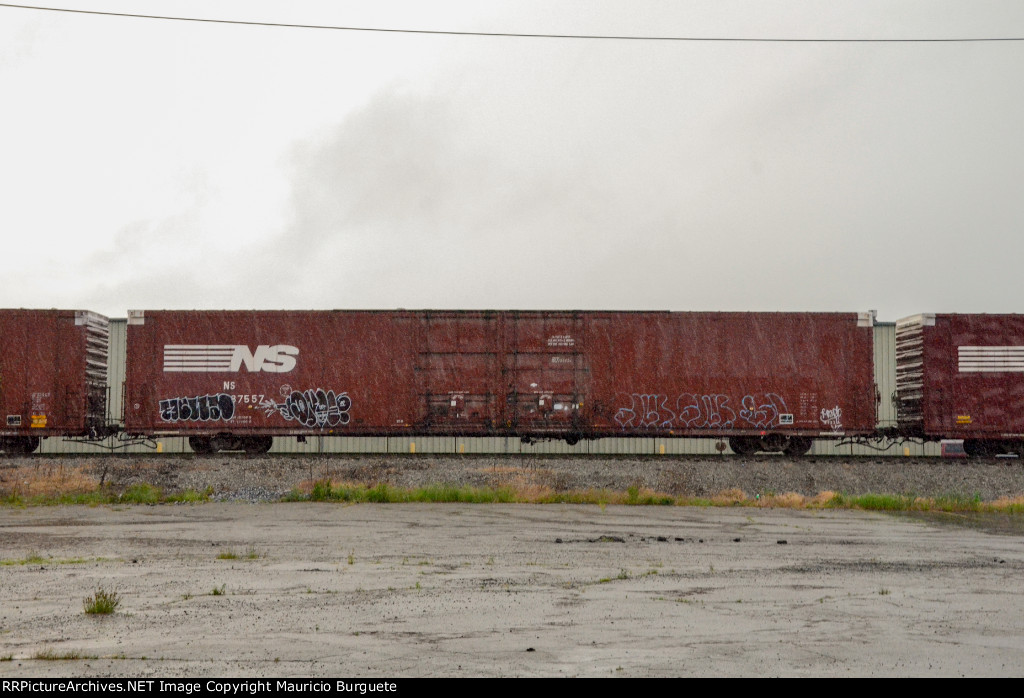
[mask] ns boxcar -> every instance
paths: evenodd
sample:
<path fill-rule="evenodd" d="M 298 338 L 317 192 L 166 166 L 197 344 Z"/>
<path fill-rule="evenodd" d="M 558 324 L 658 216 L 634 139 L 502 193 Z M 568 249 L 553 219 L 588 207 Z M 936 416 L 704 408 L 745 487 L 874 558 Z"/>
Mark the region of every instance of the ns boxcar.
<path fill-rule="evenodd" d="M 1024 449 L 1024 315 L 974 314 L 922 314 L 899 320 L 896 329 L 897 392 L 899 428 L 902 435 L 930 440 L 962 439 L 964 451 L 969 455 L 992 455 Z"/>
<path fill-rule="evenodd" d="M 40 438 L 52 436 L 104 436 L 109 422 L 106 412 L 108 319 L 95 313 L 77 310 L 21 310 L 0 310 L 0 414 L 4 420 L 0 430 L 0 449 L 9 453 L 30 453 L 38 447 Z"/>
<path fill-rule="evenodd" d="M 124 427 L 129 434 L 152 436 L 188 435 L 191 448 L 202 453 L 222 449 L 269 450 L 274 436 L 432 434 L 449 435 L 513 435 L 524 439 L 563 438 L 569 442 L 606 436 L 712 436 L 727 439 L 735 452 L 777 451 L 804 454 L 815 437 L 852 437 L 874 433 L 876 398 L 872 363 L 872 315 L 851 313 L 729 313 L 511 311 L 129 311 Z"/>

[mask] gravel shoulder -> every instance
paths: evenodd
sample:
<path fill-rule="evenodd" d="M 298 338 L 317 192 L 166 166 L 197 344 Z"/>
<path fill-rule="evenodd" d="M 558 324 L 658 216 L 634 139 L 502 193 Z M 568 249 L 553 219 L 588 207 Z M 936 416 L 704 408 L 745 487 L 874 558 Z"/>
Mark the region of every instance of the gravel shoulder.
<path fill-rule="evenodd" d="M 142 482 L 162 487 L 166 492 L 212 488 L 218 500 L 274 501 L 301 485 L 325 478 L 333 481 L 415 487 L 437 484 L 495 487 L 503 486 L 545 488 L 558 492 L 593 489 L 623 492 L 634 486 L 672 495 L 707 497 L 738 488 L 748 496 L 793 492 L 809 497 L 827 491 L 849 494 L 910 494 L 929 497 L 948 496 L 978 497 L 987 501 L 1024 494 L 1024 466 L 1019 459 L 962 460 L 931 458 L 829 458 L 737 457 L 616 457 L 424 456 L 246 456 L 232 454 L 209 457 L 169 456 L 7 458 L 0 461 L 0 487 L 8 487 L 20 473 L 79 469 L 118 488 Z"/>

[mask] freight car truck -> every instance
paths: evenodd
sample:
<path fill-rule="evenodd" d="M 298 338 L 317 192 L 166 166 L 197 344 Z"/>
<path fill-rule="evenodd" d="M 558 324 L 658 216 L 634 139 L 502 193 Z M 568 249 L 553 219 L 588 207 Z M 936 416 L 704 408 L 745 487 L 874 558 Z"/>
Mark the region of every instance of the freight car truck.
<path fill-rule="evenodd" d="M 814 438 L 849 438 L 874 434 L 877 397 L 873 372 L 872 316 L 865 313 L 750 313 L 501 311 L 148 311 L 129 311 L 124 427 L 131 436 L 187 436 L 195 452 L 242 449 L 255 453 L 269 450 L 275 436 L 344 435 L 505 435 L 528 439 L 561 438 L 572 444 L 582 439 L 616 436 L 711 437 L 727 439 L 734 452 L 781 451 L 795 455 L 806 453 Z"/>
<path fill-rule="evenodd" d="M 95 313 L 77 310 L 0 310 L 0 414 L 4 420 L 0 428 L 0 449 L 8 453 L 30 453 L 38 447 L 41 438 L 52 436 L 67 437 L 103 437 L 110 433 L 110 421 L 106 412 L 107 398 L 107 369 L 108 319 Z"/>

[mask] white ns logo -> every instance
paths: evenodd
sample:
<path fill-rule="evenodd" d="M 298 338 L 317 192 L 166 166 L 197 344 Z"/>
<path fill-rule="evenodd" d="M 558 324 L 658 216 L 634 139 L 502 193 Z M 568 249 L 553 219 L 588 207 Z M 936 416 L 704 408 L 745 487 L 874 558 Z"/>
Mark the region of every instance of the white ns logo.
<path fill-rule="evenodd" d="M 253 353 L 247 346 L 239 345 L 234 347 L 230 367 L 230 371 L 238 371 L 243 364 L 249 372 L 267 372 L 282 373 L 292 371 L 296 365 L 296 357 L 300 351 L 297 347 L 289 345 L 259 345 Z"/>

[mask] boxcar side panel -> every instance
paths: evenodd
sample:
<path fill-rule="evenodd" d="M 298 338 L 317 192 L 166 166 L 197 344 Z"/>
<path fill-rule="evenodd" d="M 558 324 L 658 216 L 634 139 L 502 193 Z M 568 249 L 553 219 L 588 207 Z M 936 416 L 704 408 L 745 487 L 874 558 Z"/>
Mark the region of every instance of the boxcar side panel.
<path fill-rule="evenodd" d="M 947 314 L 935 316 L 935 325 L 924 327 L 924 389 L 922 410 L 926 435 L 953 438 L 1024 438 L 1024 315 Z"/>
<path fill-rule="evenodd" d="M 61 435 L 84 435 L 90 428 L 101 426 L 105 418 L 106 344 L 106 318 L 86 311 L 62 310 L 19 310 L 0 310 L 0 414 L 3 420 L 0 431 L 3 436 L 42 437 Z M 90 371 L 90 361 L 103 363 Z"/>

